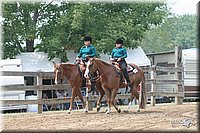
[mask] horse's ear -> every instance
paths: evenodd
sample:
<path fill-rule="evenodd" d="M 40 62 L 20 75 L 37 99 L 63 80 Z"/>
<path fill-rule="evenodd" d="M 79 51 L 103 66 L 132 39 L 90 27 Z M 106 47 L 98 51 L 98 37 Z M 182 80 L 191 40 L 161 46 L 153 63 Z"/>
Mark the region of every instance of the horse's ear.
<path fill-rule="evenodd" d="M 56 64 L 53 60 L 54 67 Z"/>

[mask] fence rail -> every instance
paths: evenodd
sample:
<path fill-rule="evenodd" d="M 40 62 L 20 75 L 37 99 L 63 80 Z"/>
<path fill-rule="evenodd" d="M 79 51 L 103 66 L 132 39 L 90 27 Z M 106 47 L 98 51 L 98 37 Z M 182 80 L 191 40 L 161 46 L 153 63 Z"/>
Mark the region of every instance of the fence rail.
<path fill-rule="evenodd" d="M 6 105 L 21 105 L 34 104 L 38 104 L 38 113 L 42 113 L 42 105 L 45 104 L 54 104 L 70 102 L 70 98 L 69 97 L 62 99 L 52 98 L 54 99 L 43 99 L 42 96 L 42 91 L 45 90 L 55 90 L 64 89 L 71 86 L 67 85 L 69 84 L 57 85 L 42 85 L 42 79 L 48 79 L 46 78 L 52 79 L 53 77 L 53 72 L 40 72 L 42 71 L 36 72 L 21 72 L 7 71 L 3 71 L 3 76 L 28 76 L 37 77 L 37 85 L 31 86 L 22 86 L 18 85 L 4 86 L 1 87 L 3 91 L 19 91 L 21 90 L 26 91 L 37 90 L 37 99 L 35 100 L 4 100 L 6 99 L 0 100 Z M 179 67 L 178 68 L 170 67 L 165 67 L 154 66 L 150 67 L 146 67 L 144 68 L 143 69 L 145 73 L 149 73 L 152 77 L 150 79 L 146 79 L 146 84 L 151 84 L 151 92 L 147 92 L 147 96 L 151 97 L 151 105 L 155 107 L 155 97 L 158 96 L 165 96 L 179 98 L 183 98 L 184 96 L 184 92 L 177 89 L 177 92 L 157 92 L 155 86 L 155 84 L 172 84 L 183 85 L 183 80 L 181 79 L 177 79 L 167 80 L 157 79 L 156 74 L 158 71 L 171 72 L 177 72 L 182 73 L 183 69 Z M 98 95 L 88 95 L 87 93 L 87 95 L 83 97 L 86 102 L 88 105 L 88 109 L 91 110 L 91 105 L 92 101 L 96 101 L 98 99 Z M 118 94 L 116 99 L 128 99 L 130 96 L 130 94 Z M 75 101 L 80 101 L 76 96 Z M 102 99 L 105 99 L 105 95 L 104 98 Z M 182 103 L 177 103 L 180 104 Z"/>

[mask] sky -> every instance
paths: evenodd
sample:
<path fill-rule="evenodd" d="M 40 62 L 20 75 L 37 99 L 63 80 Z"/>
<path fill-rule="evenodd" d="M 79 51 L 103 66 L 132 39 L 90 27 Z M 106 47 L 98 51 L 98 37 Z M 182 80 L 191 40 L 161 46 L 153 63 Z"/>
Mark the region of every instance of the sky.
<path fill-rule="evenodd" d="M 197 14 L 197 3 L 200 1 L 198 0 L 167 0 L 167 3 L 168 1 L 170 7 L 172 8 L 171 11 L 176 14 L 178 15 L 191 14 Z"/>

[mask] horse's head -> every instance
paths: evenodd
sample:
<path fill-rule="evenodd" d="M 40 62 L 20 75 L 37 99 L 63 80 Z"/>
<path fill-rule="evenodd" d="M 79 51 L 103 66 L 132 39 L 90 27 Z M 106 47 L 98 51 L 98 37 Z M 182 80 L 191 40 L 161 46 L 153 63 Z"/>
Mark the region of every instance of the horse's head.
<path fill-rule="evenodd" d="M 95 63 L 95 58 L 90 58 L 87 63 L 86 66 L 87 64 L 86 68 L 85 75 L 84 73 L 85 78 L 89 78 L 89 76 L 90 74 L 95 72 L 96 70 L 97 72 L 97 67 Z"/>
<path fill-rule="evenodd" d="M 54 62 L 53 61 L 54 65 L 54 75 L 55 83 L 56 85 L 60 83 L 62 83 L 63 74 L 62 63 L 61 64 L 57 64 Z"/>

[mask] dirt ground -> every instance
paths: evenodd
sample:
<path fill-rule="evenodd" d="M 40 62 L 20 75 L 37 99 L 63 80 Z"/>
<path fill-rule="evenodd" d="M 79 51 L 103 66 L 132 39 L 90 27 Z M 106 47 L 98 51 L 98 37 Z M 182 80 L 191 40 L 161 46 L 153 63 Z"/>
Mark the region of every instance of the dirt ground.
<path fill-rule="evenodd" d="M 129 113 L 125 113 L 123 112 L 119 114 L 112 107 L 111 114 L 105 114 L 106 108 L 102 108 L 98 114 L 96 111 L 96 109 L 94 109 L 88 113 L 84 113 L 83 110 L 79 111 L 73 111 L 70 115 L 65 111 L 61 111 L 43 112 L 42 114 L 32 113 L 23 113 L 1 114 L 3 125 L 3 131 L 21 131 L 19 132 L 28 131 L 54 131 L 52 132 L 59 131 L 81 131 L 79 132 L 86 131 L 105 131 L 103 132 L 110 131 L 134 131 L 138 132 L 143 131 L 176 131 L 174 132 L 181 131 L 192 131 L 196 132 L 199 131 L 199 124 L 198 117 L 199 103 L 192 102 L 194 103 L 183 103 L 183 105 L 175 105 L 174 103 L 166 104 L 158 104 L 154 107 L 147 105 L 147 108 L 145 110 L 141 110 L 141 112 L 136 112 L 136 106 L 132 106 Z M 123 110 L 127 108 L 127 106 L 119 107 Z"/>

